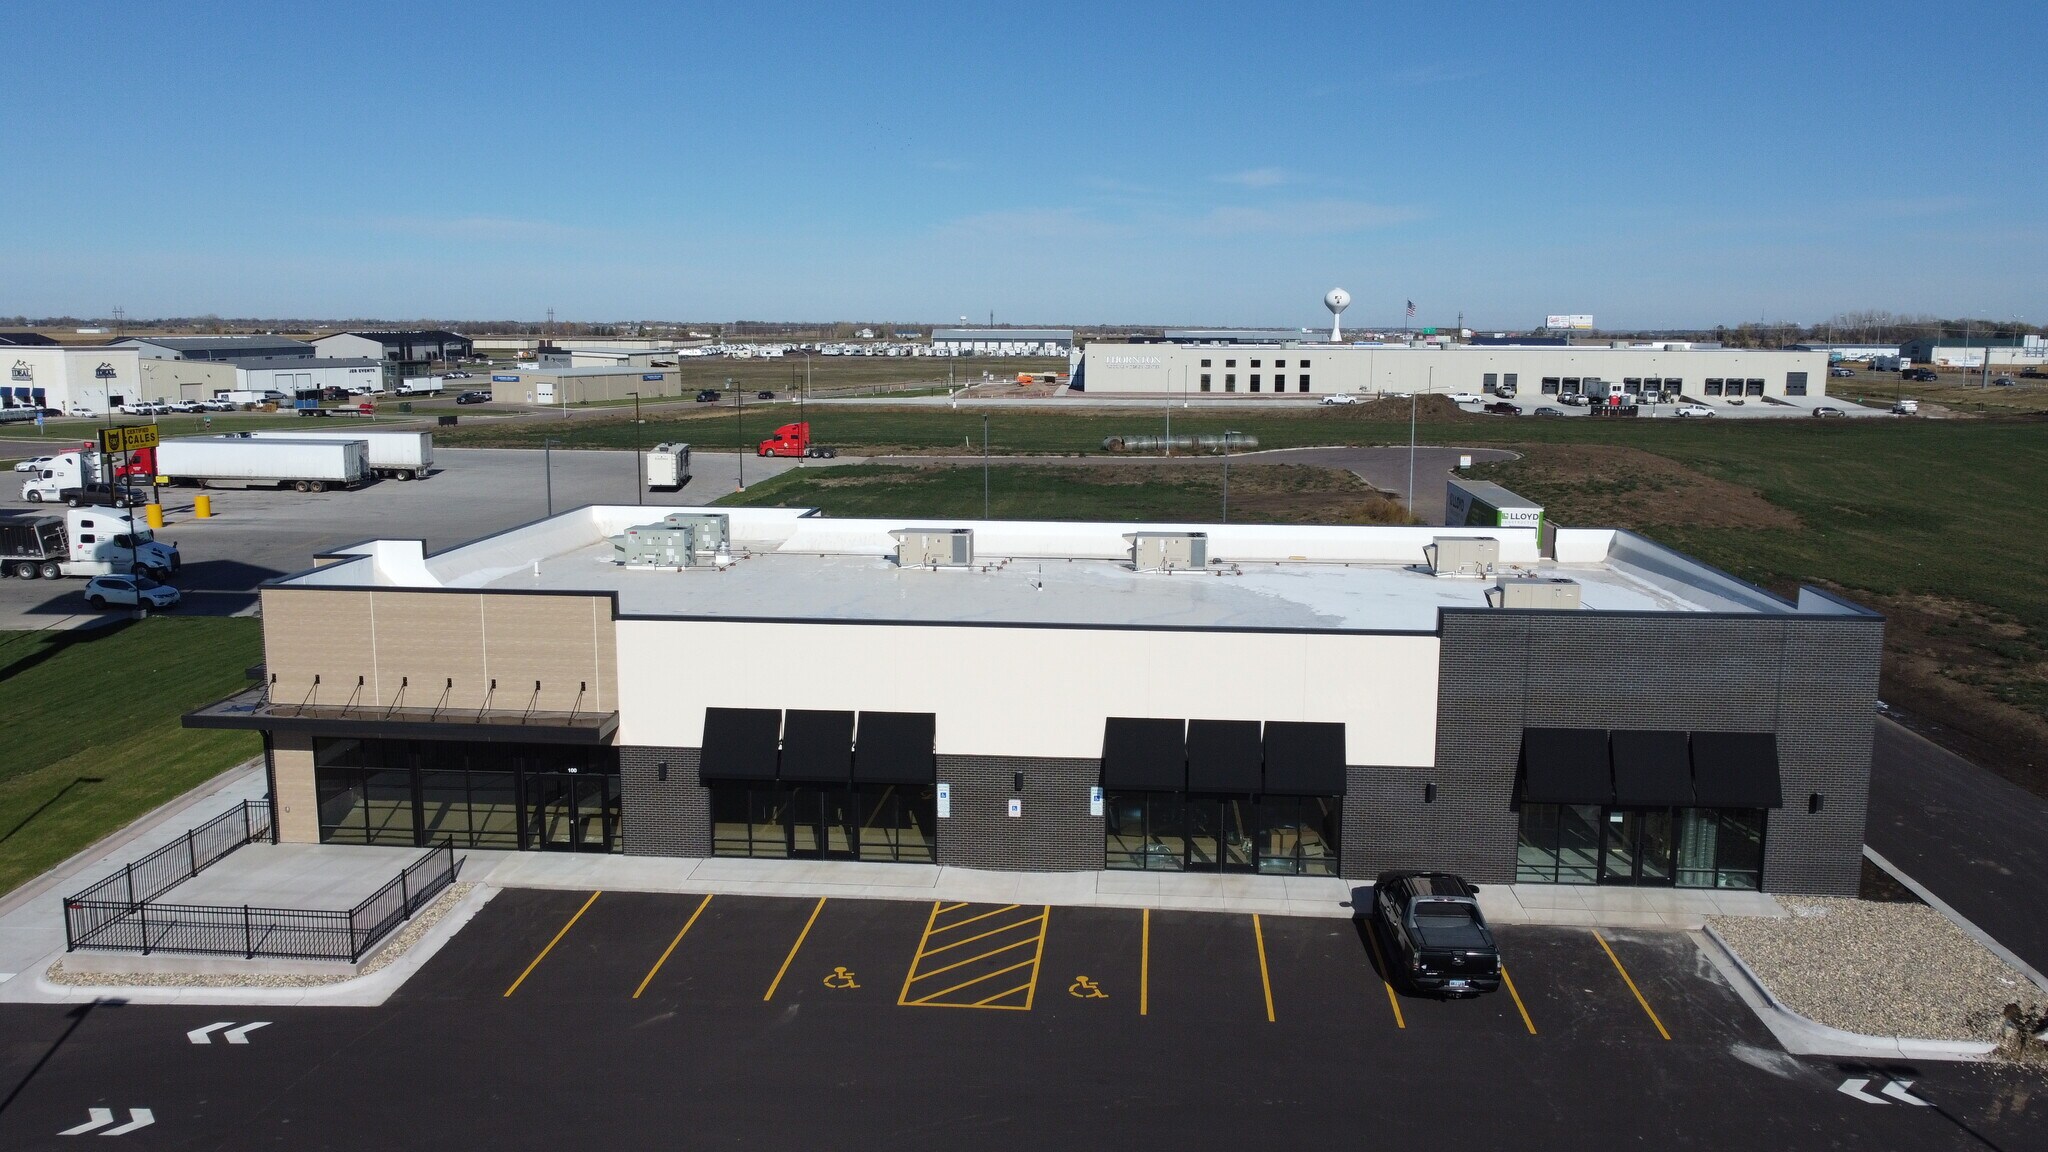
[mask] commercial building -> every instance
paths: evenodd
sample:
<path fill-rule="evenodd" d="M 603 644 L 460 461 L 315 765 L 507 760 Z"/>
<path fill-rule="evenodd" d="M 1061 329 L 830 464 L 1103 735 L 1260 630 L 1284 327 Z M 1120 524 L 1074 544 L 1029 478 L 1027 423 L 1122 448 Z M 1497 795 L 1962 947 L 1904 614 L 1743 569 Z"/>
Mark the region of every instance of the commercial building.
<path fill-rule="evenodd" d="M 488 385 L 493 401 L 547 405 L 626 400 L 636 393 L 645 399 L 678 397 L 682 390 L 680 373 L 672 367 L 666 369 L 605 367 L 542 367 L 536 368 L 494 369 L 489 375 Z"/>
<path fill-rule="evenodd" d="M 1899 354 L 1913 363 L 1955 367 L 2042 366 L 2048 363 L 2048 337 L 2027 335 L 2022 337 L 1922 338 L 1906 342 L 1900 346 Z"/>
<path fill-rule="evenodd" d="M 1066 356 L 1074 345 L 1072 329 L 972 328 L 941 328 L 934 330 L 930 344 L 932 355 L 967 356 Z"/>
<path fill-rule="evenodd" d="M 404 375 L 433 364 L 465 359 L 472 355 L 471 341 L 458 334 L 442 330 L 345 331 L 315 339 L 312 343 L 317 355 L 327 357 L 372 359 L 397 364 Z"/>
<path fill-rule="evenodd" d="M 137 349 L 125 346 L 85 345 L 23 346 L 0 349 L 0 360 L 8 369 L 4 390 L 0 390 L 0 408 L 30 407 L 65 413 L 76 411 L 98 413 L 142 398 L 143 382 Z"/>
<path fill-rule="evenodd" d="M 1450 868 L 1476 880 L 1702 886 L 1853 895 L 1858 884 L 1882 619 L 1811 588 L 1785 600 L 1626 531 L 1553 527 L 1348 527 L 827 519 L 799 509 L 674 509 L 598 505 L 428 555 L 419 541 L 383 539 L 343 548 L 261 589 L 266 665 L 247 692 L 186 716 L 187 725 L 261 730 L 283 840 L 669 855 L 852 859 L 1013 870 L 1207 870 L 1368 878 L 1389 867 Z"/>
<path fill-rule="evenodd" d="M 236 334 L 168 337 L 130 338 L 113 342 L 115 346 L 134 347 L 143 358 L 188 361 L 217 361 L 263 357 L 310 357 L 316 354 L 313 345 L 303 341 L 276 336 Z"/>
<path fill-rule="evenodd" d="M 541 368 L 592 368 L 637 369 L 677 366 L 678 352 L 674 347 L 655 349 L 624 349 L 550 346 L 536 351 L 535 361 Z"/>
<path fill-rule="evenodd" d="M 1811 404 L 1826 398 L 1826 353 L 1758 350 L 1601 347 L 1342 345 L 1304 343 L 1267 345 L 1092 342 L 1084 347 L 1073 387 L 1092 393 L 1299 396 L 1346 394 L 1483 392 L 1511 384 L 1522 398 L 1580 393 L 1589 381 L 1619 383 L 1628 394 L 1651 393 L 1714 404 L 1737 398 L 1763 397 Z"/>

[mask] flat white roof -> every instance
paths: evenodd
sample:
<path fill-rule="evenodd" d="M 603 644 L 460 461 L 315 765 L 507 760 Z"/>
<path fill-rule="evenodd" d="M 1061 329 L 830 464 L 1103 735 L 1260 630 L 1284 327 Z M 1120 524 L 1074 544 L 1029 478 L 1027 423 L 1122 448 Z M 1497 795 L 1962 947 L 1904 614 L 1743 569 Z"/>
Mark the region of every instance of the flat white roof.
<path fill-rule="evenodd" d="M 802 510 L 592 506 L 427 557 L 417 541 L 379 540 L 344 550 L 351 558 L 280 581 L 286 586 L 470 589 L 616 593 L 620 616 L 675 616 L 731 619 L 1264 630 L 1435 632 L 1439 608 L 1485 609 L 1492 578 L 1437 577 L 1426 568 L 1423 548 L 1441 536 L 1489 536 L 1501 541 L 1501 575 L 1549 575 L 1578 581 L 1585 611 L 1776 614 L 1857 612 L 1854 607 L 1808 592 L 1794 605 L 1640 537 L 1605 529 L 1557 529 L 1554 557 L 1539 556 L 1535 529 L 1092 523 L 823 518 Z M 613 562 L 612 537 L 673 510 L 730 515 L 732 563 L 679 570 L 627 569 Z M 971 528 L 976 562 L 968 568 L 898 568 L 893 530 Z M 1130 565 L 1127 534 L 1206 532 L 1210 564 L 1201 571 L 1141 572 Z"/>

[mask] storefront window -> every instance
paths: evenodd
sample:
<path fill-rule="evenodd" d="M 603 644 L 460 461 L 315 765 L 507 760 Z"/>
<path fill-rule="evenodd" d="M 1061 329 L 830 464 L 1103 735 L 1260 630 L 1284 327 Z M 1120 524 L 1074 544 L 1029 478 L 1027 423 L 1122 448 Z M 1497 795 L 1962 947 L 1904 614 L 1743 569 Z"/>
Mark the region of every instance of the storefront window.
<path fill-rule="evenodd" d="M 1112 870 L 1219 871 L 1293 875 L 1337 875 L 1342 797 L 1242 796 L 1191 795 L 1169 792 L 1109 792 L 1105 798 L 1105 867 Z"/>
<path fill-rule="evenodd" d="M 713 837 L 712 852 L 715 856 L 765 858 L 799 857 L 936 864 L 936 799 L 933 785 L 864 785 L 854 789 L 798 786 L 713 784 L 709 786 Z"/>
<path fill-rule="evenodd" d="M 1756 890 L 1760 885 L 1765 814 L 1760 810 L 1724 810 L 1688 808 L 1676 810 L 1676 886 Z M 1601 831 L 1618 810 L 1595 807 L 1525 804 L 1521 812 L 1517 862 L 1517 882 L 1587 884 L 1600 882 Z M 1655 808 L 1646 815 L 1673 811 Z M 1631 809 L 1640 820 L 1646 813 Z"/>
<path fill-rule="evenodd" d="M 596 747 L 475 745 L 451 741 L 320 739 L 314 741 L 316 793 L 322 842 L 424 847 L 450 840 L 457 848 L 514 849 L 558 846 L 536 842 L 534 828 L 571 824 L 581 831 L 568 842 L 580 850 L 621 850 L 616 750 Z M 579 772 L 588 783 L 575 783 Z"/>

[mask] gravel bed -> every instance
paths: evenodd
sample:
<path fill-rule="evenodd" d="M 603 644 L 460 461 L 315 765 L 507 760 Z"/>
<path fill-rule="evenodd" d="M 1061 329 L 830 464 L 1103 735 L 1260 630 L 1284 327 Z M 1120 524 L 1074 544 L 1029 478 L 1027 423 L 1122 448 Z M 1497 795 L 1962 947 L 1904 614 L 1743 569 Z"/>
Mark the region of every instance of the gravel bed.
<path fill-rule="evenodd" d="M 308 988 L 337 984 L 375 973 L 400 958 L 477 886 L 473 883 L 458 883 L 450 886 L 353 975 L 267 973 L 255 970 L 233 973 L 173 973 L 147 972 L 129 973 L 73 972 L 65 969 L 62 960 L 50 966 L 46 974 L 51 983 L 80 987 L 191 987 Z M 243 961 L 258 966 L 263 961 Z"/>
<path fill-rule="evenodd" d="M 1779 896 L 1786 918 L 1707 917 L 1710 924 L 1786 1007 L 1819 1023 L 1860 1034 L 1921 1039 L 1997 1042 L 2003 1008 L 2009 1003 L 2038 1004 L 2048 996 L 1930 907 L 1917 904 L 1879 903 L 1833 898 Z"/>

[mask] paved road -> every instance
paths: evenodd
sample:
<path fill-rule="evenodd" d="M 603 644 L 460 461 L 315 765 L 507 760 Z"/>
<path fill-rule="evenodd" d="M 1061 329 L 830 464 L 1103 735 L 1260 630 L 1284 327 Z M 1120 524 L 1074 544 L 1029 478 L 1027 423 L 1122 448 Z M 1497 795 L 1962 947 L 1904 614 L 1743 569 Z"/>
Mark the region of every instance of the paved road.
<path fill-rule="evenodd" d="M 1933 1107 L 1860 1100 L 1838 1091 L 1849 1069 L 1785 1055 L 1681 934 L 1510 927 L 1500 933 L 1517 991 L 1452 1003 L 1388 993 L 1369 938 L 1348 921 L 1106 909 L 505 890 L 388 1004 L 372 1009 L 0 1005 L 0 1148 L 69 1148 L 75 1127 L 152 1121 L 115 1140 L 176 1149 L 607 1148 L 1004 1149 L 1087 1148 L 1353 1148 L 1960 1149 L 2041 1147 L 2026 1089 L 1980 1067 L 1882 1068 Z M 189 1030 L 263 1020 L 238 1046 L 215 1031 L 195 1045 Z"/>
<path fill-rule="evenodd" d="M 2048 972 L 2048 802 L 1885 718 L 1876 723 L 1866 843 L 2039 971 Z"/>

